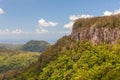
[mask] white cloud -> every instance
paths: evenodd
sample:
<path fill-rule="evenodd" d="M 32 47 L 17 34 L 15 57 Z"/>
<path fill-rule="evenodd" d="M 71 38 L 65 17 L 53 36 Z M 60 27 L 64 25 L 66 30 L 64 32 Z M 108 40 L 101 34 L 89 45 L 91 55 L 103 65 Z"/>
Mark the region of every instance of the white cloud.
<path fill-rule="evenodd" d="M 69 17 L 69 20 L 74 21 L 77 19 L 82 18 L 90 18 L 95 16 L 91 15 L 85 14 L 87 15 L 84 14 L 82 15 L 73 15 Z"/>
<path fill-rule="evenodd" d="M 48 33 L 49 31 L 41 27 L 40 27 L 36 29 L 36 32 L 37 34 Z"/>
<path fill-rule="evenodd" d="M 112 15 L 112 12 L 108 11 L 106 11 L 102 14 L 104 14 L 104 16 L 108 16 Z"/>
<path fill-rule="evenodd" d="M 38 26 L 35 33 L 40 34 L 44 33 L 48 33 L 49 31 L 45 28 L 52 27 L 58 26 L 57 25 L 58 23 L 57 22 L 49 21 L 47 23 L 47 21 L 43 19 L 39 19 L 41 20 L 38 20 Z"/>
<path fill-rule="evenodd" d="M 13 34 L 30 34 L 32 32 L 27 32 L 20 29 L 11 30 L 7 29 L 0 29 L 0 34 L 8 34 L 6 35 Z"/>
<path fill-rule="evenodd" d="M 0 9 L 0 14 L 4 14 L 5 13 L 3 9 L 1 7 Z"/>
<path fill-rule="evenodd" d="M 57 22 L 53 22 L 51 21 L 47 22 L 43 19 L 41 19 L 37 22 L 39 22 L 39 26 L 44 27 L 55 27 L 58 23 Z"/>
<path fill-rule="evenodd" d="M 10 32 L 13 34 L 30 34 L 32 32 L 27 32 L 20 29 L 16 29 Z"/>
<path fill-rule="evenodd" d="M 91 15 L 85 14 L 87 15 L 83 14 L 81 15 L 73 15 L 69 17 L 69 23 L 65 24 L 64 27 L 65 28 L 70 29 L 71 30 L 75 20 L 82 18 L 90 18 L 95 16 Z"/>
<path fill-rule="evenodd" d="M 75 22 L 69 22 L 69 23 L 64 25 L 64 28 L 72 29 L 73 23 Z"/>
<path fill-rule="evenodd" d="M 108 16 L 113 15 L 120 14 L 120 9 L 114 11 L 113 12 L 111 11 L 105 11 L 103 12 L 103 16 Z"/>
<path fill-rule="evenodd" d="M 120 9 L 117 10 L 113 12 L 114 16 L 116 14 L 120 14 Z"/>
<path fill-rule="evenodd" d="M 3 29 L 5 30 L 0 29 L 0 34 L 9 34 L 10 33 L 9 29 Z"/>

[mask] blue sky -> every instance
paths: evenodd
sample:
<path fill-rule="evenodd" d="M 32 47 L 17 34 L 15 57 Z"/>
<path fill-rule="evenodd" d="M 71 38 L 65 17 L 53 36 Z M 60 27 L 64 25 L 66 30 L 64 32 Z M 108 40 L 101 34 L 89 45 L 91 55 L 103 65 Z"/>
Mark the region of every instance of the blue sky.
<path fill-rule="evenodd" d="M 0 42 L 5 41 L 28 41 L 32 39 L 37 40 L 45 40 L 50 42 L 54 42 L 61 37 L 65 35 L 69 35 L 71 31 L 73 23 L 74 23 L 75 19 L 82 18 L 98 16 L 110 15 L 115 14 L 120 12 L 120 0 L 94 0 L 90 1 L 86 0 L 0 0 Z"/>

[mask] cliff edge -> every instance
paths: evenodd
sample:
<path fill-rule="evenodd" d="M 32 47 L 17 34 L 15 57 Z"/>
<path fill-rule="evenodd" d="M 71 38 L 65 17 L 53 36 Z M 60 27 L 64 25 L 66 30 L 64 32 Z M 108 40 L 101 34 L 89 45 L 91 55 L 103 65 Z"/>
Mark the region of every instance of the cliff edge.
<path fill-rule="evenodd" d="M 119 42 L 120 38 L 120 14 L 116 15 L 108 16 L 96 17 L 92 18 L 80 19 L 76 20 L 73 26 L 73 29 L 71 35 L 74 40 L 85 41 L 90 41 L 90 43 L 95 44 L 105 43 L 108 44 L 115 44 Z"/>

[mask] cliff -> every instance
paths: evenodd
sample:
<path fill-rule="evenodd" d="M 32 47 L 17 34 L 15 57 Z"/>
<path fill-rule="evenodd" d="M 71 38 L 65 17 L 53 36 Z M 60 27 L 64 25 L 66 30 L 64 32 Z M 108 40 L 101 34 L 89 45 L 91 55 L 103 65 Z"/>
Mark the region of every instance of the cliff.
<path fill-rule="evenodd" d="M 76 20 L 73 26 L 73 29 L 71 35 L 74 40 L 86 41 L 90 41 L 90 43 L 95 44 L 103 43 L 110 44 L 115 44 L 119 42 L 120 38 L 120 13 L 119 15 L 109 16 L 97 17 L 84 19 L 80 19 Z"/>

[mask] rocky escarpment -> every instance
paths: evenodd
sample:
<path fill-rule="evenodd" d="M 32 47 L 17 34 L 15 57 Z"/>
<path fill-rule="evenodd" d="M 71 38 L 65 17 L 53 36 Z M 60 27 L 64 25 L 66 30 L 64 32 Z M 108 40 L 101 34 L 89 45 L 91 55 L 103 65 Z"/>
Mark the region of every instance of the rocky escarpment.
<path fill-rule="evenodd" d="M 109 16 L 99 17 L 84 19 L 80 19 L 76 20 L 76 21 L 73 26 L 73 29 L 71 35 L 74 40 L 86 41 L 90 41 L 90 43 L 95 44 L 104 43 L 111 44 L 115 44 L 119 42 L 120 40 L 120 15 L 115 15 L 113 16 Z"/>

